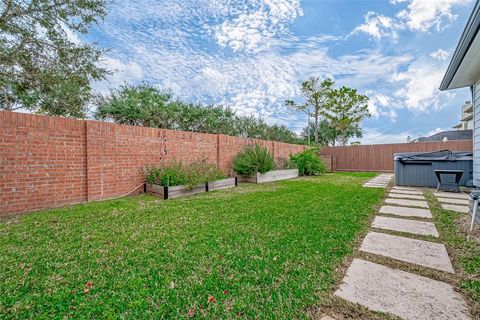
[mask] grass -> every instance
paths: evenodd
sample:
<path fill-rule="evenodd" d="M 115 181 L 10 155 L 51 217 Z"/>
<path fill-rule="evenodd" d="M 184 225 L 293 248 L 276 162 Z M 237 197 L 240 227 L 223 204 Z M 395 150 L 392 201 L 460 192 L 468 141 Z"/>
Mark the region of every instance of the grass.
<path fill-rule="evenodd" d="M 383 189 L 360 187 L 372 174 L 339 173 L 262 185 L 246 185 L 235 189 L 215 192 L 188 198 L 164 201 L 148 196 L 137 196 L 46 211 L 0 221 L 0 318 L 128 318 L 132 319 L 155 318 L 261 318 L 278 319 L 307 318 L 307 308 L 315 305 L 322 293 L 334 290 L 336 281 L 335 271 L 345 257 L 352 254 L 357 236 L 362 233 L 384 193 Z"/>
<path fill-rule="evenodd" d="M 473 240 L 468 239 L 466 230 L 469 226 L 470 217 L 464 214 L 448 210 L 442 209 L 439 201 L 433 196 L 432 192 L 427 192 L 426 196 L 435 220 L 435 224 L 440 234 L 440 241 L 446 244 L 450 256 L 455 268 L 458 282 L 457 286 L 465 295 L 468 299 L 472 308 L 472 315 L 475 317 L 480 317 L 480 246 L 478 242 Z"/>

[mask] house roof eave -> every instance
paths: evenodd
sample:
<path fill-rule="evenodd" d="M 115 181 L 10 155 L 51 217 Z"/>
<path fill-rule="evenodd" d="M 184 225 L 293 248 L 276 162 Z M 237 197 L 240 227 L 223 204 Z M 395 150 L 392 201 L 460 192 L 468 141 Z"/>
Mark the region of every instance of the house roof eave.
<path fill-rule="evenodd" d="M 480 0 L 477 0 L 463 32 L 449 64 L 440 86 L 441 91 L 452 89 L 450 86 L 453 79 L 472 44 L 479 31 L 480 27 Z M 469 84 L 464 85 L 468 86 Z"/>

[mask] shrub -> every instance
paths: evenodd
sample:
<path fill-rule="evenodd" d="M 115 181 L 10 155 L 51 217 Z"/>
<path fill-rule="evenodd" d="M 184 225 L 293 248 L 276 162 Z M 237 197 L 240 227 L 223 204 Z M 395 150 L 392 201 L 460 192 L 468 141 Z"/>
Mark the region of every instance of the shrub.
<path fill-rule="evenodd" d="M 184 185 L 191 189 L 192 188 L 201 183 L 217 180 L 225 178 L 222 172 L 213 164 L 208 163 L 206 160 L 202 160 L 196 161 L 186 166 L 182 162 L 174 160 L 170 165 L 162 167 L 154 167 L 146 170 L 146 181 L 152 184 L 156 184 L 164 186 L 173 186 Z"/>
<path fill-rule="evenodd" d="M 242 175 L 251 175 L 257 172 L 264 173 L 274 169 L 275 165 L 274 158 L 266 148 L 262 148 L 257 144 L 253 146 L 248 146 L 236 156 L 233 162 L 233 169 L 237 174 Z"/>
<path fill-rule="evenodd" d="M 279 170 L 291 169 L 292 167 L 289 159 L 287 158 L 278 158 L 276 161 L 276 169 Z"/>
<path fill-rule="evenodd" d="M 192 163 L 186 168 L 186 181 L 185 185 L 190 188 L 192 188 L 201 183 L 223 179 L 226 178 L 222 171 L 218 169 L 216 165 L 209 163 L 205 160 L 200 160 Z"/>
<path fill-rule="evenodd" d="M 323 163 L 318 155 L 318 149 L 314 148 L 310 148 L 305 150 L 301 152 L 290 156 L 290 161 L 292 166 L 298 168 L 299 172 L 299 175 L 303 176 L 306 175 L 318 175 L 326 172 L 326 167 L 324 163 Z"/>
<path fill-rule="evenodd" d="M 151 184 L 155 184 L 165 186 L 176 186 L 186 184 L 187 178 L 182 162 L 174 160 L 170 165 L 163 167 L 156 167 L 150 168 L 146 170 L 146 181 Z"/>

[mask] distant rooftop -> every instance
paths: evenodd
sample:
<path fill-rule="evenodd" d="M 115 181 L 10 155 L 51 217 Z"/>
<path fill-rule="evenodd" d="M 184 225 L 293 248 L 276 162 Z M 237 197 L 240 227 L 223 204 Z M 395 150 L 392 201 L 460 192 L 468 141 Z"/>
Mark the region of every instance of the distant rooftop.
<path fill-rule="evenodd" d="M 472 130 L 452 130 L 450 131 L 443 131 L 428 137 L 422 137 L 415 140 L 415 142 L 420 142 L 439 141 L 443 141 L 446 137 L 446 140 L 450 141 L 455 140 L 472 140 L 473 136 L 473 134 Z"/>

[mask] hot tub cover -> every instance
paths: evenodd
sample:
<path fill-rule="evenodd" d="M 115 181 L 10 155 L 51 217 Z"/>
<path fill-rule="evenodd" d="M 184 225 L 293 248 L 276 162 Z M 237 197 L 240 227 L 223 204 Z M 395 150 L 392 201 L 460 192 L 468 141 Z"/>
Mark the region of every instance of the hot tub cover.
<path fill-rule="evenodd" d="M 426 152 L 416 153 L 418 152 L 402 153 L 398 153 L 394 154 L 394 160 L 398 160 L 401 163 L 415 162 L 424 161 L 446 161 L 469 160 L 473 159 L 473 152 L 443 150 L 440 151 L 430 152 L 424 153 Z"/>

